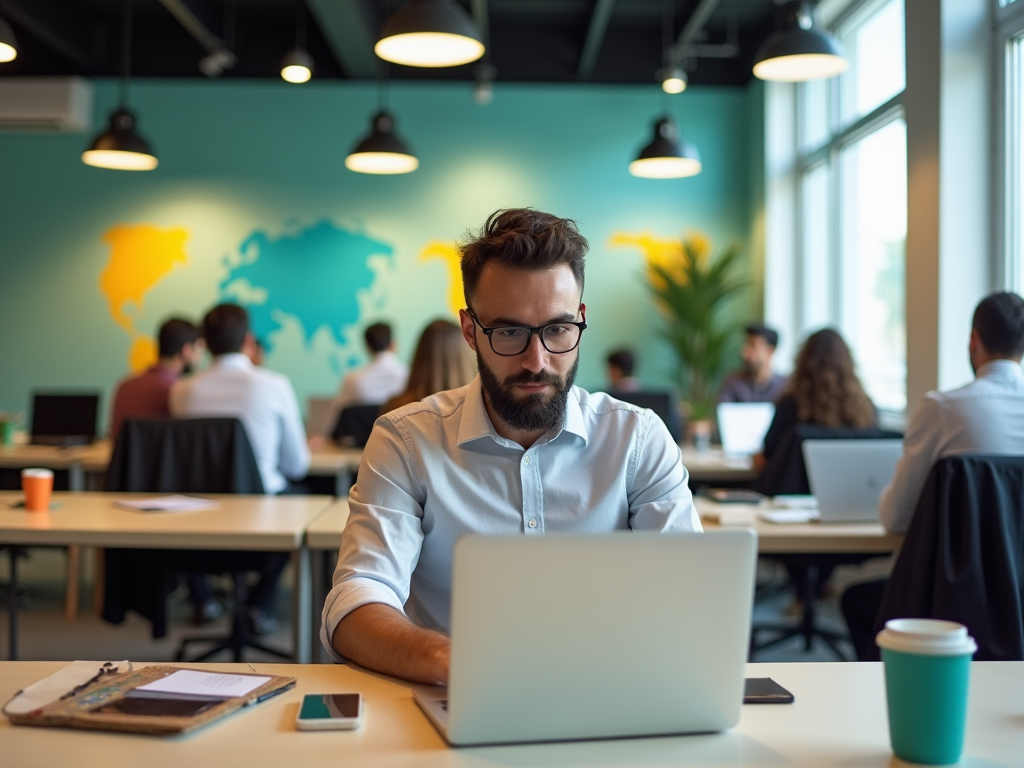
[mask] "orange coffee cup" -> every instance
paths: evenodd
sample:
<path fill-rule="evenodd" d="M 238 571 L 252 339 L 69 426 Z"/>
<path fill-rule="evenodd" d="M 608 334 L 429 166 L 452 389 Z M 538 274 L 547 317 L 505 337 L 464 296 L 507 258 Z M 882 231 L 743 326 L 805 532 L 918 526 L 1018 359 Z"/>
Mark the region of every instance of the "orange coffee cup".
<path fill-rule="evenodd" d="M 22 470 L 22 487 L 25 497 L 25 506 L 27 510 L 37 512 L 50 510 L 50 499 L 53 487 L 53 473 L 50 469 L 30 468 Z"/>

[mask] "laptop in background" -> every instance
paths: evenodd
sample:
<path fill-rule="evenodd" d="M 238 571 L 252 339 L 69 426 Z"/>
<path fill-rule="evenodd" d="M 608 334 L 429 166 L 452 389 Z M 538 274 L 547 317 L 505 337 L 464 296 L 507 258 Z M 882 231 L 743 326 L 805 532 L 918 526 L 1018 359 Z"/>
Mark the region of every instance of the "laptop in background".
<path fill-rule="evenodd" d="M 811 491 L 818 503 L 819 521 L 826 522 L 877 521 L 880 493 L 892 480 L 896 464 L 902 453 L 902 439 L 827 439 L 823 440 L 805 440 L 801 445 Z"/>
<path fill-rule="evenodd" d="M 723 448 L 725 454 L 740 456 L 758 454 L 763 446 L 764 438 L 771 424 L 775 414 L 775 405 L 771 403 L 720 403 L 717 407 L 718 426 Z"/>
<path fill-rule="evenodd" d="M 89 444 L 95 440 L 99 401 L 99 394 L 50 394 L 34 393 L 31 423 L 31 443 L 39 445 L 54 445 L 64 447 Z"/>
<path fill-rule="evenodd" d="M 306 426 L 307 436 L 329 434 L 334 425 L 327 425 L 327 420 L 330 415 L 331 408 L 334 401 L 333 397 L 311 397 L 307 401 L 307 413 Z"/>
<path fill-rule="evenodd" d="M 456 543 L 453 563 L 450 672 L 448 690 L 423 687 L 413 697 L 451 745 L 533 742 L 722 731 L 735 725 L 740 717 L 750 628 L 757 534 L 748 529 L 695 534 L 614 533 L 605 535 L 465 536 Z"/>

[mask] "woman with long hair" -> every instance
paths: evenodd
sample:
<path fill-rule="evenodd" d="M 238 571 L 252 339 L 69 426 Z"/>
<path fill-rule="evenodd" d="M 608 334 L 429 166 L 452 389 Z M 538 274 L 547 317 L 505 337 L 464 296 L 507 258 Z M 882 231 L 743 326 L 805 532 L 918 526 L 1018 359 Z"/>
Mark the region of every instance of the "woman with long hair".
<path fill-rule="evenodd" d="M 831 329 L 823 329 L 809 336 L 797 356 L 795 366 L 787 388 L 777 403 L 775 417 L 764 439 L 763 459 L 770 459 L 782 436 L 794 425 L 800 423 L 831 427 L 843 426 L 865 428 L 877 426 L 877 412 L 856 374 L 855 365 L 849 348 L 839 333 Z"/>
<path fill-rule="evenodd" d="M 387 413 L 409 403 L 417 402 L 438 392 L 463 387 L 476 376 L 476 365 L 471 351 L 466 344 L 459 326 L 447 320 L 435 320 L 428 325 L 422 333 L 416 347 L 405 391 L 386 402 L 381 409 L 381 414 Z"/>

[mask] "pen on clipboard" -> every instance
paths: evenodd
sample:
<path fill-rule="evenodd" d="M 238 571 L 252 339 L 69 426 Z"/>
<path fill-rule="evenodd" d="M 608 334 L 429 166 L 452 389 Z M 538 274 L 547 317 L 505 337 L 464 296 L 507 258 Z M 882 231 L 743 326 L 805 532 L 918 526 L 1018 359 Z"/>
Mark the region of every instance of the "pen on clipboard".
<path fill-rule="evenodd" d="M 293 681 L 285 686 L 268 692 L 250 701 L 249 704 L 258 704 L 285 692 L 290 690 L 295 687 L 296 683 Z"/>

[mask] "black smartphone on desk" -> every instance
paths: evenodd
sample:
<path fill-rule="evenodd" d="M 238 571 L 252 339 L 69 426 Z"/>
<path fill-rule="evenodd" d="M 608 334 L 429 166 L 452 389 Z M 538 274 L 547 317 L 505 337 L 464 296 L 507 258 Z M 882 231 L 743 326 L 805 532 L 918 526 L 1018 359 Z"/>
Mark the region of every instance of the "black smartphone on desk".
<path fill-rule="evenodd" d="M 793 703 L 795 699 L 792 693 L 787 690 L 770 678 L 746 678 L 743 704 L 784 704 Z"/>

